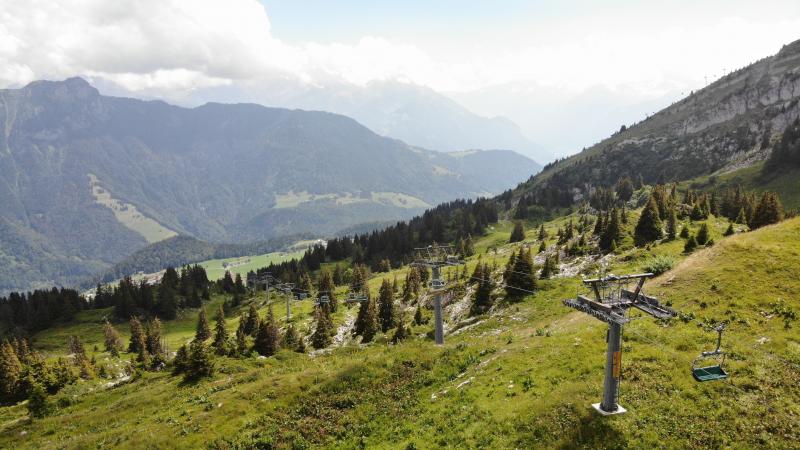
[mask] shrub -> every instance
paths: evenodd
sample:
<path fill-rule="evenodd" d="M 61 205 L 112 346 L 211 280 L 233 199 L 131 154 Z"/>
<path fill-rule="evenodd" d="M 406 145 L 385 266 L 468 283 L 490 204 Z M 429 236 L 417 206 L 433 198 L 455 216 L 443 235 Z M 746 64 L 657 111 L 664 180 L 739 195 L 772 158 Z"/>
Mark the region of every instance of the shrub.
<path fill-rule="evenodd" d="M 674 258 L 668 255 L 656 255 L 648 260 L 642 267 L 643 271 L 652 273 L 657 276 L 662 274 L 668 271 L 673 267 L 675 262 Z"/>

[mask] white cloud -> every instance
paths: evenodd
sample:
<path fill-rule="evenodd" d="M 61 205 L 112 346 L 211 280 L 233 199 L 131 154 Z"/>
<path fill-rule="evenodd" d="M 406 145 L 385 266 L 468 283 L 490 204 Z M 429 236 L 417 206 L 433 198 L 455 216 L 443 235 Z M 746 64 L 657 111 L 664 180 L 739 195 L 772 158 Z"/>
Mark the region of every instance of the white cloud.
<path fill-rule="evenodd" d="M 177 95 L 198 89 L 241 84 L 250 86 L 276 78 L 290 78 L 313 83 L 335 80 L 361 85 L 376 80 L 398 79 L 425 85 L 441 91 L 465 91 L 492 85 L 524 81 L 576 92 L 598 84 L 614 89 L 638 90 L 643 95 L 660 95 L 664 90 L 694 86 L 705 76 L 720 76 L 723 68 L 730 69 L 777 51 L 777 45 L 797 38 L 800 20 L 792 18 L 767 23 L 733 17 L 670 27 L 657 18 L 604 17 L 599 19 L 566 21 L 546 28 L 532 28 L 513 36 L 490 30 L 468 42 L 426 47 L 377 36 L 365 36 L 354 44 L 330 43 L 309 43 L 289 45 L 272 36 L 269 17 L 257 0 L 138 0 L 130 3 L 101 0 L 0 0 L 0 86 L 18 86 L 39 78 L 57 79 L 77 75 L 106 79 L 131 92 Z"/>

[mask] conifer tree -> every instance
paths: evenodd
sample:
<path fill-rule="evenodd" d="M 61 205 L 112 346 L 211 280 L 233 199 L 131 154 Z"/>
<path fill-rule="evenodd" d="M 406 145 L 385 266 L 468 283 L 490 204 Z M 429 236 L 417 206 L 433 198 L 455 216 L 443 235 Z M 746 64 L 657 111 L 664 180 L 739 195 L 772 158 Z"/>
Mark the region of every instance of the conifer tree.
<path fill-rule="evenodd" d="M 259 329 L 254 342 L 254 350 L 263 356 L 272 356 L 279 350 L 280 342 L 280 337 L 279 330 L 275 321 L 271 304 L 268 308 L 267 316 L 260 324 Z"/>
<path fill-rule="evenodd" d="M 405 327 L 405 321 L 401 318 L 397 323 L 396 327 L 391 339 L 392 343 L 396 344 L 405 339 L 410 335 L 410 331 Z"/>
<path fill-rule="evenodd" d="M 701 226 L 695 239 L 697 244 L 700 245 L 704 245 L 708 242 L 709 238 L 709 231 L 708 227 L 706 223 L 703 223 Z"/>
<path fill-rule="evenodd" d="M 287 349 L 295 349 L 299 341 L 300 337 L 293 324 L 289 324 L 284 334 L 284 337 L 282 341 L 282 346 Z"/>
<path fill-rule="evenodd" d="M 468 257 L 473 256 L 475 253 L 474 243 L 471 234 L 467 234 L 467 236 L 465 240 L 465 256 Z"/>
<path fill-rule="evenodd" d="M 22 371 L 22 365 L 13 349 L 12 345 L 5 340 L 0 347 L 0 401 L 5 401 L 14 400 L 19 395 L 19 389 L 20 375 Z"/>
<path fill-rule="evenodd" d="M 123 347 L 122 341 L 120 336 L 118 332 L 107 319 L 104 325 L 104 339 L 105 351 L 110 353 L 112 356 L 117 357 L 119 356 L 119 352 Z"/>
<path fill-rule="evenodd" d="M 332 275 L 329 270 L 325 270 L 320 274 L 319 281 L 319 287 L 318 291 L 320 294 L 325 293 L 329 298 L 329 305 L 331 312 L 336 312 L 338 309 L 338 300 L 335 294 L 335 285 L 334 280 Z"/>
<path fill-rule="evenodd" d="M 533 263 L 530 252 L 522 247 L 516 256 L 514 263 L 512 272 L 510 274 L 506 283 L 506 288 L 507 296 L 511 298 L 518 298 L 533 292 L 536 288 L 536 280 Z"/>
<path fill-rule="evenodd" d="M 482 314 L 489 310 L 492 304 L 491 293 L 494 288 L 488 266 L 483 263 L 480 271 L 482 275 L 478 282 L 475 293 L 475 298 L 471 308 L 471 314 L 474 315 Z"/>
<path fill-rule="evenodd" d="M 369 294 L 367 300 L 363 302 L 361 302 L 358 314 L 354 326 L 354 334 L 362 336 L 362 342 L 367 343 L 371 341 L 377 333 L 379 329 L 378 316 L 378 309 L 375 301 Z"/>
<path fill-rule="evenodd" d="M 244 331 L 244 327 L 238 327 L 236 333 L 236 353 L 238 356 L 242 356 L 248 353 L 247 338 L 246 340 L 247 335 Z"/>
<path fill-rule="evenodd" d="M 311 337 L 311 343 L 314 348 L 319 349 L 325 348 L 331 344 L 331 336 L 333 329 L 332 320 L 329 313 L 329 309 L 323 305 L 322 307 L 316 308 L 315 315 L 315 326 L 314 331 Z"/>
<path fill-rule="evenodd" d="M 47 393 L 41 383 L 32 380 L 31 384 L 27 407 L 30 418 L 41 418 L 47 415 L 51 409 L 51 407 Z"/>
<path fill-rule="evenodd" d="M 736 233 L 735 232 L 732 222 L 729 222 L 729 226 L 728 227 L 724 233 L 724 236 L 730 236 Z"/>
<path fill-rule="evenodd" d="M 538 236 L 538 240 L 543 241 L 547 239 L 548 235 L 544 226 L 544 224 L 541 224 L 539 229 Z"/>
<path fill-rule="evenodd" d="M 382 332 L 386 332 L 395 325 L 395 312 L 393 295 L 391 287 L 388 280 L 384 279 L 379 290 L 379 319 Z"/>
<path fill-rule="evenodd" d="M 674 208 L 670 208 L 670 212 L 668 213 L 667 226 L 667 237 L 670 241 L 676 239 L 677 233 L 677 219 Z"/>
<path fill-rule="evenodd" d="M 141 349 L 146 349 L 146 340 L 144 332 L 141 323 L 137 317 L 133 316 L 130 320 L 130 331 L 131 335 L 128 347 L 128 353 L 139 353 Z"/>
<path fill-rule="evenodd" d="M 784 213 L 783 208 L 777 194 L 770 192 L 764 192 L 755 209 L 749 223 L 750 229 L 756 229 L 768 225 L 780 222 L 783 218 Z"/>
<path fill-rule="evenodd" d="M 697 243 L 695 237 L 691 235 L 690 234 L 688 238 L 686 241 L 684 248 L 684 252 L 687 253 L 691 253 L 697 247 Z"/>
<path fill-rule="evenodd" d="M 228 353 L 228 339 L 229 339 L 227 330 L 225 326 L 225 317 L 223 308 L 220 306 L 217 312 L 214 335 L 212 346 L 214 348 L 217 355 L 224 355 Z"/>
<path fill-rule="evenodd" d="M 682 239 L 688 239 L 690 233 L 688 224 L 684 223 L 682 226 L 681 231 L 679 235 Z"/>
<path fill-rule="evenodd" d="M 163 355 L 164 351 L 162 344 L 162 328 L 161 321 L 157 317 L 146 325 L 146 346 L 148 353 L 154 356 L 159 355 L 159 356 Z"/>
<path fill-rule="evenodd" d="M 539 254 L 540 253 L 545 251 L 547 247 L 546 248 L 546 243 L 545 241 L 541 241 L 540 245 L 538 249 Z"/>
<path fill-rule="evenodd" d="M 169 283 L 166 284 L 162 282 L 158 289 L 156 304 L 156 308 L 159 316 L 166 320 L 171 320 L 177 317 L 178 302 L 177 301 L 175 290 Z"/>
<path fill-rule="evenodd" d="M 254 336 L 257 332 L 259 328 L 260 322 L 257 309 L 252 303 L 249 307 L 247 315 L 244 321 L 244 331 L 247 335 Z"/>
<path fill-rule="evenodd" d="M 659 209 L 655 199 L 651 197 L 650 201 L 644 209 L 636 226 L 634 235 L 637 245 L 641 245 L 661 239 L 663 235 L 663 226 L 659 214 Z"/>
<path fill-rule="evenodd" d="M 196 328 L 195 340 L 203 341 L 203 342 L 210 338 L 211 334 L 208 322 L 206 316 L 205 308 L 201 307 L 200 312 L 199 310 L 198 320 Z"/>
<path fill-rule="evenodd" d="M 182 373 L 186 371 L 188 367 L 189 356 L 187 348 L 185 344 L 177 349 L 176 355 L 173 361 L 173 373 L 176 374 Z"/>
<path fill-rule="evenodd" d="M 748 224 L 749 221 L 744 207 L 741 207 L 734 221 L 735 223 L 740 224 Z"/>
<path fill-rule="evenodd" d="M 522 222 L 518 221 L 514 223 L 514 227 L 509 240 L 510 243 L 520 242 L 525 239 L 525 234 Z"/>
<path fill-rule="evenodd" d="M 300 353 L 306 353 L 306 348 L 305 339 L 302 335 L 298 337 L 298 342 L 295 348 L 295 352 Z"/>
<path fill-rule="evenodd" d="M 602 235 L 603 232 L 605 228 L 605 222 L 604 217 L 602 214 L 598 214 L 597 220 L 595 222 L 595 226 L 593 230 L 593 235 L 598 236 Z"/>
<path fill-rule="evenodd" d="M 621 241 L 622 235 L 622 230 L 619 218 L 619 214 L 616 208 L 612 208 L 607 225 L 600 236 L 599 243 L 600 249 L 607 252 L 612 250 L 611 246 L 612 242 L 617 243 Z"/>
<path fill-rule="evenodd" d="M 188 354 L 188 360 L 185 372 L 185 378 L 188 380 L 196 380 L 203 377 L 208 377 L 214 374 L 214 365 L 210 355 L 203 341 L 198 339 L 193 339 L 189 345 Z"/>

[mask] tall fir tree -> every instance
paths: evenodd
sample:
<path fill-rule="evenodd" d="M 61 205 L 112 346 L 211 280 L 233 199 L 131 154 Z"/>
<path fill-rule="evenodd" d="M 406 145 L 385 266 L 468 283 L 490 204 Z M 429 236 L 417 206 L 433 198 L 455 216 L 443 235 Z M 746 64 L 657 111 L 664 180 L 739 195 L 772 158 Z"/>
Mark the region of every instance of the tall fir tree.
<path fill-rule="evenodd" d="M 212 343 L 214 350 L 217 355 L 224 355 L 228 353 L 228 342 L 229 336 L 225 324 L 225 313 L 221 305 L 218 309 L 216 318 L 214 335 Z"/>
<path fill-rule="evenodd" d="M 367 343 L 371 341 L 377 333 L 379 329 L 377 304 L 370 294 L 366 301 L 360 303 L 358 314 L 354 326 L 354 334 L 362 336 L 362 342 Z"/>
<path fill-rule="evenodd" d="M 203 341 L 203 342 L 210 338 L 211 336 L 210 328 L 207 320 L 205 308 L 202 306 L 199 312 L 197 324 L 196 329 L 195 340 Z"/>
<path fill-rule="evenodd" d="M 482 314 L 488 311 L 492 304 L 491 293 L 494 288 L 494 284 L 491 278 L 491 272 L 488 266 L 484 262 L 481 266 L 480 272 L 481 276 L 478 281 L 475 293 L 475 298 L 471 307 L 471 314 L 474 315 Z"/>
<path fill-rule="evenodd" d="M 133 316 L 130 320 L 130 338 L 128 348 L 128 353 L 139 353 L 141 349 L 146 349 L 146 339 L 142 325 L 140 321 L 137 317 Z"/>
<path fill-rule="evenodd" d="M 761 227 L 779 222 L 783 219 L 784 214 L 782 205 L 776 193 L 768 192 L 764 192 L 756 206 L 749 224 L 751 229 L 756 229 Z"/>
<path fill-rule="evenodd" d="M 162 355 L 165 353 L 162 343 L 162 325 L 160 320 L 156 317 L 146 325 L 146 345 L 148 353 L 153 356 Z"/>
<path fill-rule="evenodd" d="M 112 356 L 117 357 L 119 356 L 119 352 L 123 347 L 122 341 L 119 333 L 107 319 L 103 329 L 104 335 L 104 339 L 105 351 L 110 353 Z"/>
<path fill-rule="evenodd" d="M 510 243 L 520 242 L 525 239 L 525 234 L 523 225 L 521 221 L 516 221 L 509 240 Z"/>
<path fill-rule="evenodd" d="M 254 346 L 254 350 L 263 356 L 272 356 L 279 350 L 280 342 L 280 336 L 278 327 L 275 321 L 273 310 L 271 305 L 270 305 L 265 319 L 261 321 L 258 332 L 255 339 Z"/>
<path fill-rule="evenodd" d="M 248 309 L 248 312 L 246 318 L 244 318 L 244 331 L 247 335 L 251 336 L 255 336 L 259 329 L 260 321 L 257 310 L 254 304 L 251 304 Z"/>
<path fill-rule="evenodd" d="M 663 237 L 663 225 L 659 213 L 659 208 L 655 200 L 652 196 L 647 205 L 643 210 L 636 226 L 634 235 L 637 245 L 643 245 L 650 242 L 653 242 Z"/>
<path fill-rule="evenodd" d="M 207 348 L 202 340 L 196 339 L 189 344 L 188 355 L 188 359 L 185 372 L 185 378 L 188 380 L 196 380 L 205 377 L 213 376 L 214 370 L 214 364 Z"/>
<path fill-rule="evenodd" d="M 379 290 L 379 318 L 381 329 L 384 333 L 395 326 L 395 312 L 393 291 L 388 280 L 384 279 Z"/>
<path fill-rule="evenodd" d="M 708 242 L 710 238 L 709 233 L 709 229 L 707 224 L 703 223 L 700 228 L 695 239 L 698 245 L 704 245 Z"/>
<path fill-rule="evenodd" d="M 331 336 L 333 329 L 333 325 L 329 308 L 322 304 L 320 307 L 316 308 L 315 315 L 315 322 L 314 331 L 311 337 L 311 344 L 314 348 L 319 349 L 325 348 L 331 344 Z"/>
<path fill-rule="evenodd" d="M 514 264 L 506 282 L 506 292 L 508 297 L 513 298 L 518 298 L 530 294 L 536 289 L 537 285 L 533 262 L 530 252 L 527 249 L 521 248 L 514 259 Z"/>
<path fill-rule="evenodd" d="M 0 346 L 0 401 L 11 401 L 17 399 L 19 395 L 20 376 L 22 372 L 22 365 L 18 357 L 11 344 L 4 340 Z"/>
<path fill-rule="evenodd" d="M 319 280 L 319 287 L 318 291 L 320 295 L 327 295 L 329 298 L 329 305 L 331 312 L 335 313 L 338 309 L 338 300 L 336 296 L 334 279 L 330 271 L 326 270 L 323 270 L 320 275 Z"/>

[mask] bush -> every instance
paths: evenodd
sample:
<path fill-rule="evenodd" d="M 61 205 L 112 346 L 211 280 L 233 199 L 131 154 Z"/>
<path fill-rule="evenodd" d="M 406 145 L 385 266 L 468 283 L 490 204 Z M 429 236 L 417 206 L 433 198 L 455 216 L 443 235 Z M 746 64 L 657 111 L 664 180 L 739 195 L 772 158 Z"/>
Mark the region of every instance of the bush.
<path fill-rule="evenodd" d="M 646 272 L 652 273 L 657 276 L 662 274 L 672 269 L 674 265 L 675 261 L 673 257 L 666 255 L 657 255 L 647 260 L 641 269 Z"/>

